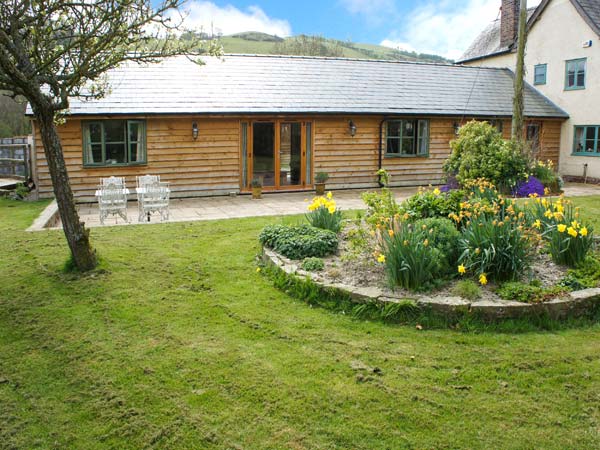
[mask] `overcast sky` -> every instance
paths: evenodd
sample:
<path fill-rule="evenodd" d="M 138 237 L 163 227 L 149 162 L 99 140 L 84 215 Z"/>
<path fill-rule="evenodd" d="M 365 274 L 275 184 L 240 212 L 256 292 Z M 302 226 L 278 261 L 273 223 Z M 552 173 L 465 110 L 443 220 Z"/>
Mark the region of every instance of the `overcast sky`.
<path fill-rule="evenodd" d="M 257 0 L 251 1 L 235 0 L 221 1 L 217 0 L 209 1 L 191 0 L 185 7 L 188 11 L 187 28 L 219 29 L 224 35 L 245 31 L 257 31 L 284 36 L 300 34 L 315 34 L 342 40 L 380 44 L 420 52 L 439 54 L 453 59 L 458 58 L 482 29 L 490 22 L 498 17 L 501 0 L 335 0 L 331 1 L 299 0 L 295 2 L 278 0 Z M 528 6 L 536 6 L 541 0 L 529 0 Z"/>

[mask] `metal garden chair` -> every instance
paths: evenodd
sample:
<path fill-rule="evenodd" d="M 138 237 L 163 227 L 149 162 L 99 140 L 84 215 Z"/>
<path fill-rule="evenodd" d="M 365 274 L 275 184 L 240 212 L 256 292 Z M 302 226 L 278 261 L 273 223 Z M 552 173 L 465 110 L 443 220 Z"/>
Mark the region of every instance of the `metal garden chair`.
<path fill-rule="evenodd" d="M 123 178 L 112 177 L 110 178 L 101 180 L 101 184 L 96 194 L 98 199 L 100 218 L 101 225 L 104 225 L 104 220 L 110 215 L 117 215 L 121 217 L 127 222 L 127 197 L 128 191 L 125 186 Z"/>

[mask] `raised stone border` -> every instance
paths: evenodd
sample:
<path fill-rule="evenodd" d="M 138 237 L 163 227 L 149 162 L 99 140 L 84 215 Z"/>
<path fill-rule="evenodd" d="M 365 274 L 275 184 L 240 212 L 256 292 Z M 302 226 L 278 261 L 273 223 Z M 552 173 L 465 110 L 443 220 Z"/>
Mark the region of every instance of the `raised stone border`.
<path fill-rule="evenodd" d="M 52 227 L 57 226 L 59 219 L 58 205 L 54 199 L 42 212 L 34 221 L 33 224 L 25 231 L 42 231 Z"/>
<path fill-rule="evenodd" d="M 330 283 L 317 280 L 313 273 L 302 270 L 298 263 L 287 258 L 267 248 L 263 248 L 262 257 L 263 263 L 284 272 L 289 276 L 294 277 L 299 281 L 309 280 L 324 291 L 334 290 L 348 297 L 357 304 L 371 302 L 383 304 L 388 303 L 398 303 L 412 300 L 416 306 L 424 312 L 430 312 L 448 317 L 458 317 L 469 315 L 493 321 L 508 319 L 547 317 L 556 320 L 563 320 L 567 318 L 586 316 L 596 307 L 600 306 L 600 288 L 594 288 L 571 292 L 569 298 L 557 298 L 541 303 L 527 303 L 501 300 L 495 301 L 484 300 L 476 301 L 469 301 L 459 297 L 422 297 L 411 299 L 404 296 L 393 296 L 376 287 L 359 287 L 336 283 Z"/>

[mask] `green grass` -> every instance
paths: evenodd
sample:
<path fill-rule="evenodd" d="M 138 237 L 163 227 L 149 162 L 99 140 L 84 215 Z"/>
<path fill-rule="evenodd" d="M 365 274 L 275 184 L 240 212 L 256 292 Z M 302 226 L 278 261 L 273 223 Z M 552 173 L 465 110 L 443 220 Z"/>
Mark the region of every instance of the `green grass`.
<path fill-rule="evenodd" d="M 0 202 L 0 448 L 188 448 L 309 449 L 356 448 L 597 448 L 600 441 L 600 327 L 596 324 L 547 332 L 510 333 L 433 330 L 359 320 L 300 302 L 273 287 L 271 279 L 256 272 L 257 234 L 265 224 L 299 219 L 263 218 L 94 229 L 90 235 L 103 261 L 99 270 L 81 277 L 61 271 L 68 254 L 61 232 L 23 232 L 46 203 Z M 599 203 L 598 197 L 576 200 L 590 206 Z"/>

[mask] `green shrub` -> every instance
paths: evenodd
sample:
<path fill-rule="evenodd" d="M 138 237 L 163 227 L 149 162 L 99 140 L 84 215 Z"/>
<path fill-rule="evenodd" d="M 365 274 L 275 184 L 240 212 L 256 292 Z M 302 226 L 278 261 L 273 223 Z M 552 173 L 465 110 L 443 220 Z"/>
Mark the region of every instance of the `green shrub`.
<path fill-rule="evenodd" d="M 445 269 L 442 265 L 443 258 L 441 252 L 429 243 L 429 229 L 417 229 L 414 224 L 395 221 L 392 229 L 380 231 L 383 259 L 380 255 L 379 261 L 385 262 L 386 273 L 391 286 L 401 286 L 408 289 L 417 290 L 423 290 L 428 288 L 436 278 L 441 278 Z"/>
<path fill-rule="evenodd" d="M 531 256 L 531 247 L 520 226 L 512 220 L 501 221 L 484 216 L 474 217 L 463 229 L 459 242 L 460 254 L 459 262 L 466 272 L 471 272 L 480 277 L 481 284 L 486 284 L 488 278 L 499 281 L 515 280 L 528 268 Z"/>
<path fill-rule="evenodd" d="M 384 187 L 380 192 L 366 192 L 361 195 L 362 200 L 367 205 L 365 216 L 366 222 L 373 226 L 383 223 L 389 223 L 390 220 L 400 212 L 400 208 L 392 192 L 388 189 Z"/>
<path fill-rule="evenodd" d="M 598 287 L 600 286 L 600 260 L 596 257 L 592 256 L 588 256 L 574 269 L 569 269 L 565 278 L 561 281 L 561 285 L 568 287 L 575 290 Z"/>
<path fill-rule="evenodd" d="M 416 219 L 436 217 L 442 217 L 447 218 L 450 214 L 458 212 L 459 206 L 465 195 L 464 191 L 460 190 L 455 190 L 444 193 L 436 189 L 420 189 L 418 193 L 405 200 L 400 206 L 400 214 L 407 214 L 411 218 Z"/>
<path fill-rule="evenodd" d="M 510 192 L 518 182 L 527 179 L 528 173 L 528 161 L 515 143 L 502 139 L 501 133 L 494 127 L 486 122 L 471 121 L 460 128 L 458 137 L 451 142 L 452 153 L 449 158 L 444 164 L 444 171 L 450 176 L 455 175 L 458 181 L 462 184 L 468 181 L 483 178 L 491 182 L 504 192 Z"/>
<path fill-rule="evenodd" d="M 456 264 L 460 255 L 459 245 L 460 233 L 449 219 L 441 218 L 430 218 L 419 220 L 415 222 L 415 229 L 429 230 L 427 232 L 429 241 L 432 246 L 440 251 L 442 260 L 441 265 L 449 270 L 447 272 L 454 272 Z"/>
<path fill-rule="evenodd" d="M 312 202 L 308 207 L 309 211 L 306 215 L 308 222 L 315 227 L 332 231 L 338 234 L 342 226 L 342 212 L 337 207 L 331 191 L 325 196 L 319 196 L 314 198 Z"/>
<path fill-rule="evenodd" d="M 324 266 L 324 261 L 320 258 L 314 257 L 310 257 L 304 259 L 301 266 L 303 270 L 308 271 L 319 271 L 323 270 Z"/>
<path fill-rule="evenodd" d="M 554 170 L 554 166 L 551 160 L 545 163 L 539 160 L 532 168 L 532 176 L 533 176 L 542 182 L 542 184 L 552 192 L 556 193 L 561 191 L 563 183 L 562 179 L 558 173 Z"/>
<path fill-rule="evenodd" d="M 541 287 L 538 283 L 533 282 L 529 284 L 518 282 L 508 282 L 501 285 L 499 289 L 496 290 L 496 294 L 503 299 L 528 303 L 533 303 L 540 302 L 554 298 L 563 295 L 568 291 L 563 286 L 557 286 L 546 288 Z"/>
<path fill-rule="evenodd" d="M 463 280 L 456 283 L 452 290 L 452 294 L 469 300 L 475 300 L 481 297 L 481 290 L 479 286 L 475 282 L 471 280 Z"/>
<path fill-rule="evenodd" d="M 334 232 L 306 225 L 289 226 L 283 225 L 269 225 L 262 230 L 259 236 L 259 240 L 262 245 L 266 246 L 291 259 L 297 260 L 309 257 L 322 257 L 332 254 L 337 250 L 338 244 L 338 240 L 337 236 Z"/>

